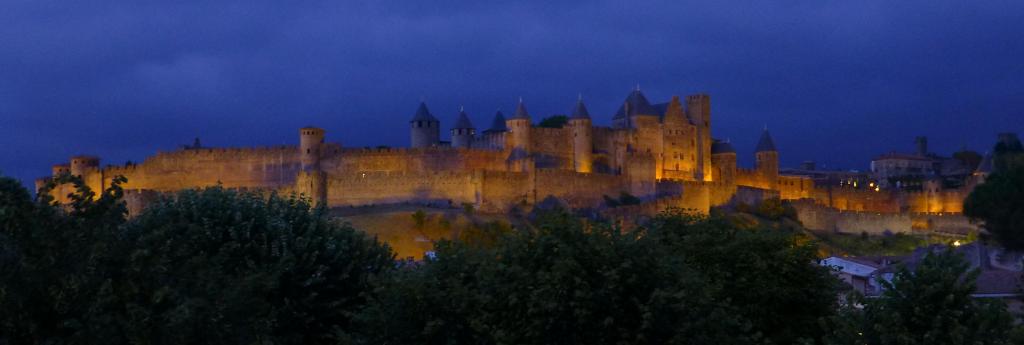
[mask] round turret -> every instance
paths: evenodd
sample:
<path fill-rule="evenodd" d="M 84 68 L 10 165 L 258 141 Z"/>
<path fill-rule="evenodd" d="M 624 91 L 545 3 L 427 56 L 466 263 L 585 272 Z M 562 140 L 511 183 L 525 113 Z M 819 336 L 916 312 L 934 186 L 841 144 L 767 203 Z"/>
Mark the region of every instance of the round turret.
<path fill-rule="evenodd" d="M 438 145 L 440 141 L 440 121 L 431 114 L 425 103 L 421 103 L 414 116 L 410 121 L 410 146 L 414 148 L 432 147 Z"/>
<path fill-rule="evenodd" d="M 68 164 L 57 164 L 52 166 L 52 172 L 51 176 L 56 177 L 60 176 L 64 174 L 70 174 L 70 165 Z"/>
<path fill-rule="evenodd" d="M 514 114 L 515 115 L 506 121 L 506 124 L 508 131 L 511 135 L 511 149 L 519 149 L 528 153 L 530 149 L 530 145 L 531 119 L 521 99 Z"/>
<path fill-rule="evenodd" d="M 774 143 L 766 127 L 760 138 L 755 151 L 755 160 L 756 168 L 768 184 L 769 188 L 774 190 L 777 183 L 779 172 L 779 157 Z"/>
<path fill-rule="evenodd" d="M 715 140 L 711 147 L 711 159 L 712 171 L 711 180 L 725 182 L 730 184 L 734 181 L 737 169 L 737 155 L 735 150 L 731 144 L 725 141 Z"/>
<path fill-rule="evenodd" d="M 475 129 L 464 110 L 460 107 L 459 115 L 451 131 L 451 136 L 452 140 L 451 143 L 452 147 L 461 148 L 468 148 L 470 147 L 475 135 Z"/>
<path fill-rule="evenodd" d="M 305 127 L 300 129 L 300 159 L 303 171 L 319 170 L 319 165 L 321 154 L 321 149 L 324 142 L 325 132 L 323 129 L 312 127 Z"/>
<path fill-rule="evenodd" d="M 94 156 L 84 155 L 76 156 L 70 159 L 70 166 L 69 170 L 72 175 L 78 176 L 82 176 L 91 169 L 95 169 L 99 167 L 99 158 Z"/>
<path fill-rule="evenodd" d="M 581 98 L 577 103 L 575 108 L 569 121 L 569 126 L 572 132 L 573 140 L 574 164 L 575 171 L 586 173 L 592 172 L 593 168 L 593 147 L 591 118 Z"/>

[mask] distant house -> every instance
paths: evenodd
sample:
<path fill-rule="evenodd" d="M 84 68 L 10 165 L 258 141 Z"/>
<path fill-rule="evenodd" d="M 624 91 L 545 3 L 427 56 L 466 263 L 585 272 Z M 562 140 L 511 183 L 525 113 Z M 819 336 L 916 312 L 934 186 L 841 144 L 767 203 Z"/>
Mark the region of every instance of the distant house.
<path fill-rule="evenodd" d="M 853 287 L 853 289 L 865 295 L 877 295 L 881 288 L 874 274 L 884 267 L 884 266 L 869 260 L 855 257 L 837 257 L 833 256 L 820 261 L 821 265 L 833 268 L 837 276 L 843 281 Z"/>

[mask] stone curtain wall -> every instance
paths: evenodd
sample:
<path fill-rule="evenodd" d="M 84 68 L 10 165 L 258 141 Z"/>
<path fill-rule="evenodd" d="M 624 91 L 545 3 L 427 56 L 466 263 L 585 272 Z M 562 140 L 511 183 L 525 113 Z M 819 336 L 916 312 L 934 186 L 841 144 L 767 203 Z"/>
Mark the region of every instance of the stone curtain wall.
<path fill-rule="evenodd" d="M 470 171 L 481 169 L 492 170 L 505 170 L 505 161 L 507 153 L 498 150 L 441 148 L 434 147 L 413 149 L 401 148 L 359 149 L 343 149 L 324 158 L 321 162 L 322 169 L 327 172 L 341 174 L 351 172 L 378 171 L 411 172 Z"/>
<path fill-rule="evenodd" d="M 330 207 L 384 204 L 407 203 L 428 204 L 438 206 L 457 206 L 463 203 L 477 204 L 481 197 L 478 192 L 479 181 L 473 172 L 447 172 L 425 173 L 403 172 L 355 172 L 357 173 L 330 174 L 326 180 L 327 202 Z"/>
<path fill-rule="evenodd" d="M 230 188 L 277 188 L 293 184 L 300 165 L 297 153 L 298 148 L 294 146 L 254 148 L 198 149 L 183 150 L 166 153 L 160 153 L 138 164 L 115 166 L 92 170 L 83 176 L 91 188 L 98 190 L 109 186 L 112 179 L 120 174 L 128 179 L 124 189 L 164 191 L 173 191 L 190 188 L 219 185 Z"/>
<path fill-rule="evenodd" d="M 587 173 L 577 173 L 573 171 L 544 169 L 537 169 L 535 187 L 537 200 L 543 200 L 551 195 L 565 202 L 570 208 L 593 208 L 600 207 L 604 202 L 604 194 L 617 199 L 621 192 L 628 191 L 628 185 L 622 176 Z M 490 198 L 493 194 L 487 193 L 486 197 Z"/>
<path fill-rule="evenodd" d="M 573 170 L 573 151 L 572 134 L 571 129 L 567 126 L 563 128 L 551 128 L 535 127 L 531 128 L 531 151 L 538 156 L 537 163 L 538 168 L 557 169 Z"/>
<path fill-rule="evenodd" d="M 843 211 L 823 206 L 807 200 L 792 203 L 797 211 L 799 220 L 809 229 L 839 232 L 840 233 L 859 234 L 863 232 L 876 235 L 887 232 L 896 233 L 935 232 L 954 235 L 966 235 L 969 231 L 978 231 L 978 225 L 970 223 L 969 219 L 959 214 L 947 213 L 894 213 Z"/>

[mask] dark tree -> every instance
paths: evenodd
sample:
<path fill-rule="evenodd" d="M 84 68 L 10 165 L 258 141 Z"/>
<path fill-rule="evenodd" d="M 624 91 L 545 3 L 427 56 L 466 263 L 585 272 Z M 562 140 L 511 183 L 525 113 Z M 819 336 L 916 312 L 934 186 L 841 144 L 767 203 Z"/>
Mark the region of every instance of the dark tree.
<path fill-rule="evenodd" d="M 218 188 L 181 192 L 150 207 L 126 227 L 125 234 L 133 249 L 127 256 L 124 282 L 112 291 L 112 297 L 124 303 L 124 322 L 132 343 L 161 338 L 168 343 L 263 343 L 326 344 L 349 340 L 350 315 L 363 304 L 372 279 L 392 267 L 392 254 L 386 246 L 345 225 L 328 220 L 317 210 L 311 210 L 308 200 L 237 192 Z"/>
<path fill-rule="evenodd" d="M 154 204 L 137 218 L 126 222 L 120 186 L 124 178 L 117 178 L 109 189 L 97 196 L 74 177 L 66 175 L 44 188 L 36 202 L 30 200 L 26 191 L 10 179 L 0 178 L 0 331 L 0 343 L 88 343 L 205 344 L 258 343 L 331 344 L 349 341 L 351 314 L 360 308 L 375 276 L 391 269 L 393 262 L 389 249 L 350 227 L 327 220 L 319 210 L 312 210 L 306 200 L 234 192 L 220 188 L 185 191 Z M 53 205 L 47 189 L 66 181 L 79 187 L 67 207 Z"/>
<path fill-rule="evenodd" d="M 564 115 L 555 115 L 544 118 L 540 121 L 537 126 L 545 128 L 562 128 L 568 121 L 568 117 Z"/>
<path fill-rule="evenodd" d="M 123 178 L 114 178 L 112 186 L 97 196 L 79 178 L 66 174 L 46 183 L 34 202 L 18 181 L 0 176 L 0 282 L 0 343 L 92 343 L 117 342 L 116 317 L 106 314 L 106 302 L 97 297 L 111 287 L 111 278 L 119 276 L 119 263 L 123 253 L 118 230 L 125 220 L 126 209 L 121 199 Z M 76 186 L 77 192 L 72 194 L 67 207 L 56 207 L 48 193 L 56 186 L 67 182 Z"/>
<path fill-rule="evenodd" d="M 1024 195 L 1024 165 L 1019 164 L 1008 166 L 995 172 L 988 177 L 984 183 L 976 187 L 964 202 L 964 214 L 972 218 L 982 220 L 984 228 L 995 240 L 1008 249 L 1015 250 L 1024 250 Z"/>
<path fill-rule="evenodd" d="M 823 335 L 821 321 L 834 315 L 839 284 L 829 270 L 818 265 L 817 246 L 804 236 L 784 231 L 759 228 L 741 229 L 722 218 L 707 219 L 686 215 L 675 209 L 654 218 L 647 227 L 645 238 L 657 242 L 680 256 L 688 266 L 701 273 L 708 281 L 715 300 L 728 301 L 736 308 L 736 315 L 750 323 L 754 330 L 772 343 L 785 344 L 819 340 Z"/>

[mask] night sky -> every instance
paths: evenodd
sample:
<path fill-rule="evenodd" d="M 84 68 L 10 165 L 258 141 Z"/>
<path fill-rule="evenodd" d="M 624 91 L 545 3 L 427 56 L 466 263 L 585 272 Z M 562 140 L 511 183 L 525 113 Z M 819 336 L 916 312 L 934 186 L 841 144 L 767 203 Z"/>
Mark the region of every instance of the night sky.
<path fill-rule="evenodd" d="M 744 163 L 749 163 L 761 129 L 767 124 L 775 139 L 784 168 L 811 159 L 828 168 L 866 169 L 871 156 L 890 151 L 913 151 L 913 136 L 928 135 L 933 152 L 948 154 L 964 146 L 982 152 L 990 149 L 997 132 L 1021 132 L 1024 116 L 1024 1 L 753 1 L 749 2 L 611 1 L 519 1 L 491 4 L 475 1 L 165 1 L 72 1 L 4 0 L 0 4 L 0 172 L 30 182 L 49 173 L 50 166 L 78 153 L 100 155 L 103 165 L 139 161 L 159 150 L 172 150 L 198 137 L 208 146 L 255 146 L 298 144 L 298 128 L 309 124 L 327 129 L 327 140 L 350 146 L 408 146 L 408 123 L 422 97 L 447 130 L 462 104 L 478 128 L 486 127 L 498 107 L 510 113 L 521 96 L 535 119 L 569 112 L 581 92 L 597 124 L 608 125 L 615 109 L 637 84 L 655 104 L 674 96 L 706 91 L 712 97 L 712 135 L 732 141 Z"/>

